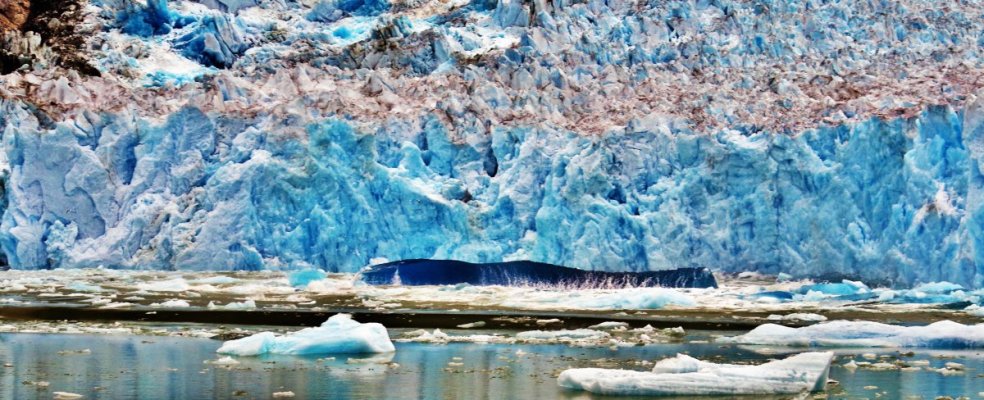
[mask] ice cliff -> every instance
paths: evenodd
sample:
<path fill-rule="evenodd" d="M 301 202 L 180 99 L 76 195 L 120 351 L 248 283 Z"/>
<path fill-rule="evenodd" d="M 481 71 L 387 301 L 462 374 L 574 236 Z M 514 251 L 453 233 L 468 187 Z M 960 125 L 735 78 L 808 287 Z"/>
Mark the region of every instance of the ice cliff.
<path fill-rule="evenodd" d="M 847 278 L 898 285 L 945 280 L 977 288 L 984 283 L 984 104 L 980 100 L 984 5 L 919 1 L 816 1 L 272 0 L 92 0 L 42 14 L 61 22 L 22 22 L 23 26 L 67 28 L 28 31 L 11 23 L 0 39 L 0 103 L 2 200 L 0 250 L 11 268 L 94 267 L 176 269 L 314 268 L 354 272 L 374 259 L 438 258 L 478 262 L 529 260 L 594 270 L 637 271 L 690 267 L 788 273 L 798 277 Z"/>

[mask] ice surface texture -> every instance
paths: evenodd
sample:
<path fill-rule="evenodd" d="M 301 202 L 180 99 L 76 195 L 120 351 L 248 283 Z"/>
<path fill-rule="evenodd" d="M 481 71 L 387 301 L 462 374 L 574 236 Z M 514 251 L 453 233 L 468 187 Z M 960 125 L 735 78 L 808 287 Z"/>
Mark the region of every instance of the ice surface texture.
<path fill-rule="evenodd" d="M 8 118 L 3 141 L 10 167 L 5 186 L 8 204 L 0 231 L 0 246 L 15 269 L 94 266 L 195 269 L 317 268 L 355 272 L 375 256 L 391 259 L 443 258 L 485 263 L 520 258 L 585 269 L 617 271 L 640 271 L 709 266 L 728 271 L 755 269 L 806 276 L 844 275 L 900 283 L 947 281 L 978 287 L 984 262 L 984 233 L 975 221 L 984 211 L 984 204 L 965 201 L 984 185 L 960 115 L 945 107 L 931 109 L 914 120 L 887 123 L 876 119 L 857 126 L 811 130 L 797 137 L 767 135 L 705 135 L 656 129 L 632 135 L 595 138 L 537 130 L 503 129 L 464 143 L 451 143 L 439 125 L 427 125 L 414 142 L 398 142 L 386 132 L 366 136 L 339 119 L 309 125 L 298 137 L 256 128 L 262 121 L 230 120 L 187 107 L 159 123 L 110 115 L 43 128 L 26 107 L 5 101 L 1 112 Z"/>
<path fill-rule="evenodd" d="M 973 289 L 984 285 L 984 130 L 976 94 L 980 86 L 979 5 L 955 3 L 944 11 L 934 2 L 648 2 L 448 2 L 204 0 L 200 2 L 95 0 L 86 23 L 100 27 L 86 48 L 104 76 L 90 77 L 40 66 L 0 77 L 3 193 L 0 250 L 12 268 L 96 267 L 198 270 L 308 269 L 355 272 L 374 259 L 451 259 L 477 263 L 525 260 L 599 271 L 653 271 L 686 268 L 763 272 L 903 285 L 947 280 Z"/>
<path fill-rule="evenodd" d="M 319 327 L 308 328 L 282 336 L 278 336 L 271 332 L 263 332 L 239 339 L 227 341 L 217 350 L 218 353 L 242 356 L 253 356 L 267 354 L 301 355 L 306 354 L 338 354 L 383 353 L 396 351 L 384 326 L 377 323 L 359 323 L 346 314 L 335 314 Z"/>
<path fill-rule="evenodd" d="M 476 264 L 457 261 L 435 260 L 404 260 L 372 266 L 360 272 L 361 280 L 371 284 L 440 285 L 465 283 L 475 285 L 539 285 L 581 287 L 585 288 L 600 287 L 697 287 L 702 288 L 717 287 L 716 281 L 710 270 L 703 268 L 682 268 L 677 270 L 630 273 L 622 272 L 586 271 L 549 264 L 520 261 L 502 263 L 490 263 Z"/>
<path fill-rule="evenodd" d="M 670 395 L 738 395 L 761 394 L 786 394 L 825 390 L 833 353 L 827 352 L 812 352 L 799 354 L 788 358 L 759 365 L 735 365 L 704 362 L 683 354 L 657 362 L 651 372 L 592 368 L 572 369 L 562 372 L 558 378 L 559 385 L 565 388 L 583 390 L 598 394 L 647 396 Z"/>
<path fill-rule="evenodd" d="M 951 349 L 984 348 L 984 324 L 966 325 L 950 321 L 941 321 L 925 326 L 899 326 L 867 321 L 832 321 L 800 328 L 793 328 L 772 324 L 764 324 L 745 334 L 734 337 L 720 339 L 721 341 L 746 344 L 800 346 L 851 347 L 917 347 Z"/>

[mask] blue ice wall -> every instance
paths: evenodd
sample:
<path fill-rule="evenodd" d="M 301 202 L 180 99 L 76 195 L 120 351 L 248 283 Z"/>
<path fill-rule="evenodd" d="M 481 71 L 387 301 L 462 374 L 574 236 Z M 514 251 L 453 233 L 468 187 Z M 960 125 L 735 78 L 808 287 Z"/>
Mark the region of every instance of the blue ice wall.
<path fill-rule="evenodd" d="M 188 107 L 156 123 L 128 113 L 94 115 L 45 126 L 21 102 L 0 101 L 4 151 L 10 167 L 4 183 L 7 203 L 0 226 L 0 247 L 13 268 L 91 267 L 203 269 L 320 268 L 333 271 L 356 271 L 378 256 L 390 259 L 433 258 L 483 262 L 523 259 L 595 270 L 638 271 L 702 266 L 725 271 L 757 270 L 815 277 L 850 277 L 901 285 L 946 280 L 980 288 L 984 266 L 984 126 L 980 104 L 960 110 L 936 106 L 911 119 L 880 120 L 811 130 L 796 135 L 760 133 L 747 136 L 732 130 L 702 135 L 658 121 L 636 123 L 627 134 L 593 137 L 539 129 L 493 128 L 491 133 L 465 131 L 455 142 L 435 118 L 390 124 L 376 132 L 359 132 L 343 119 L 325 119 L 298 125 L 268 117 L 237 119 Z"/>

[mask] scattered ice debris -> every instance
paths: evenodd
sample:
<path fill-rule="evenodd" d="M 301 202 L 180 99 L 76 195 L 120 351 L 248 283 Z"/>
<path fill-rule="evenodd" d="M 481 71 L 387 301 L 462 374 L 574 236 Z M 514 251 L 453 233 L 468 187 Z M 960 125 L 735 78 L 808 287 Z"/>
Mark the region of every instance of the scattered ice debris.
<path fill-rule="evenodd" d="M 297 288 L 305 288 L 312 282 L 325 279 L 326 273 L 319 269 L 315 269 L 306 269 L 290 272 L 288 275 L 288 281 L 291 286 Z"/>
<path fill-rule="evenodd" d="M 784 315 L 772 314 L 767 317 L 768 320 L 783 321 L 795 321 L 818 322 L 826 321 L 828 319 L 825 316 L 813 313 L 793 313 Z"/>
<path fill-rule="evenodd" d="M 247 300 L 240 302 L 231 302 L 227 304 L 223 305 L 217 305 L 213 302 L 209 302 L 206 308 L 212 310 L 252 310 L 258 308 L 254 300 Z"/>
<path fill-rule="evenodd" d="M 94 292 L 92 293 L 102 292 L 103 290 L 100 286 L 96 285 L 89 284 L 82 282 L 72 282 L 65 286 L 65 289 L 74 291 L 79 292 Z"/>
<path fill-rule="evenodd" d="M 695 300 L 687 294 L 675 289 L 653 288 L 623 289 L 613 293 L 607 293 L 592 295 L 580 295 L 575 293 L 557 304 L 562 307 L 572 309 L 599 309 L 614 310 L 627 309 L 631 310 L 660 309 L 670 305 L 685 306 L 691 306 L 696 305 Z M 513 304 L 512 301 L 505 304 Z"/>
<path fill-rule="evenodd" d="M 195 279 L 191 283 L 198 285 L 214 285 L 231 284 L 239 282 L 240 280 L 234 277 L 218 275 L 204 278 Z"/>
<path fill-rule="evenodd" d="M 50 382 L 46 381 L 24 381 L 23 384 L 28 385 L 35 386 L 39 388 L 46 388 L 50 386 Z"/>
<path fill-rule="evenodd" d="M 140 283 L 135 286 L 139 289 L 150 292 L 184 292 L 189 290 L 190 286 L 184 278 L 176 278 L 170 280 L 154 282 L 148 282 Z"/>
<path fill-rule="evenodd" d="M 592 368 L 570 369 L 562 372 L 558 378 L 558 384 L 562 387 L 606 395 L 628 395 L 647 396 L 670 395 L 739 395 L 762 394 L 787 394 L 825 390 L 833 353 L 827 352 L 812 352 L 799 354 L 788 358 L 759 365 L 743 365 L 717 364 L 701 361 L 682 354 L 657 362 L 651 372 Z"/>
<path fill-rule="evenodd" d="M 268 354 L 320 354 L 343 353 L 380 353 L 391 352 L 395 350 L 385 328 L 379 323 L 367 323 L 363 324 L 353 320 L 349 314 L 335 314 L 319 327 L 305 329 L 278 337 L 273 332 L 263 332 L 243 338 L 225 342 L 217 351 L 218 353 L 245 356 Z"/>
<path fill-rule="evenodd" d="M 966 325 L 950 321 L 941 321 L 925 326 L 900 326 L 867 321 L 843 321 L 837 320 L 799 328 L 794 328 L 771 324 L 764 324 L 743 335 L 727 338 L 720 338 L 719 341 L 746 344 L 795 346 L 841 346 L 864 347 L 916 347 L 939 348 L 984 348 L 984 324 Z"/>
<path fill-rule="evenodd" d="M 184 300 L 175 299 L 171 299 L 163 302 L 157 303 L 151 303 L 150 305 L 151 307 L 166 308 L 185 308 L 192 307 L 188 301 Z"/>

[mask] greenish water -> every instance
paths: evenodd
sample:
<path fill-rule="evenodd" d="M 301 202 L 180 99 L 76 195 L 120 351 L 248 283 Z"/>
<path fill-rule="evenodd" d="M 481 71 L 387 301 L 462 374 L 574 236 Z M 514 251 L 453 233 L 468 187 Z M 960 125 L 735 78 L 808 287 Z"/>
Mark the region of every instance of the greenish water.
<path fill-rule="evenodd" d="M 222 342 L 206 339 L 161 337 L 8 333 L 0 335 L 0 383 L 0 399 L 51 399 L 55 390 L 83 394 L 88 399 L 196 399 L 200 398 L 265 399 L 279 391 L 293 391 L 298 399 L 510 399 L 598 398 L 584 393 L 564 391 L 556 385 L 555 375 L 568 367 L 600 367 L 646 369 L 638 360 L 655 360 L 681 352 L 716 362 L 762 361 L 768 358 L 753 349 L 709 343 L 680 343 L 621 348 L 575 348 L 562 345 L 398 344 L 395 355 L 372 361 L 346 357 L 323 359 L 315 357 L 285 357 L 239 358 L 240 364 L 225 368 L 204 363 L 217 358 L 214 352 Z M 947 362 L 960 362 L 967 370 L 957 375 L 946 375 L 924 369 L 916 372 L 857 370 L 853 372 L 837 365 L 831 369 L 831 378 L 841 382 L 830 389 L 831 398 L 865 398 L 902 399 L 914 396 L 931 399 L 941 395 L 977 397 L 984 389 L 984 357 L 979 351 L 918 351 L 912 356 L 901 356 L 902 361 L 928 360 L 933 367 L 941 367 Z M 839 352 L 838 365 L 853 354 L 861 362 L 861 353 L 875 353 L 868 349 Z M 880 352 L 895 359 L 899 352 L 887 350 Z M 30 382 L 48 381 L 46 388 Z"/>

